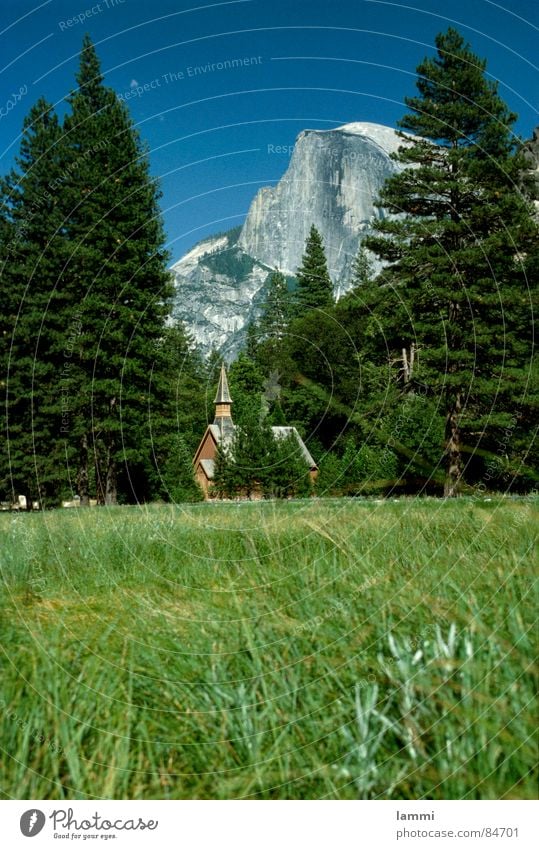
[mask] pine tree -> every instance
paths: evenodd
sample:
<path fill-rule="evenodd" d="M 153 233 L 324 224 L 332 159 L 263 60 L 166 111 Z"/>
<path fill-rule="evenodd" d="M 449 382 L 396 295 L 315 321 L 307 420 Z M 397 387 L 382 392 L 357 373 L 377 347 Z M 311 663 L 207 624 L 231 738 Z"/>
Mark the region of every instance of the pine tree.
<path fill-rule="evenodd" d="M 292 316 L 291 296 L 289 292 L 286 280 L 283 274 L 276 270 L 271 274 L 266 295 L 258 325 L 261 336 L 279 342 L 283 337 Z"/>
<path fill-rule="evenodd" d="M 293 316 L 293 295 L 289 291 L 287 281 L 283 274 L 276 270 L 269 277 L 267 290 L 260 318 L 257 324 L 257 342 L 256 347 L 252 352 L 252 358 L 265 374 L 275 370 L 281 373 L 287 370 L 287 352 L 286 347 L 288 327 Z"/>
<path fill-rule="evenodd" d="M 245 352 L 248 358 L 254 361 L 257 361 L 260 338 L 260 332 L 258 324 L 255 320 L 249 322 L 246 330 L 245 339 Z"/>
<path fill-rule="evenodd" d="M 120 476 L 124 497 L 132 498 L 129 467 L 144 464 L 150 439 L 147 427 L 147 411 L 151 398 L 149 376 L 169 308 L 172 290 L 166 266 L 167 255 L 158 204 L 159 192 L 149 172 L 147 154 L 126 110 L 113 91 L 105 86 L 94 47 L 87 35 L 83 43 L 77 89 L 70 97 L 71 114 L 67 116 L 64 127 L 71 158 L 71 177 L 68 190 L 69 216 L 64 229 L 73 249 L 65 273 L 79 288 L 82 331 L 77 344 L 80 386 L 76 416 L 80 432 L 76 434 L 80 445 L 79 482 L 88 480 L 88 451 L 93 455 L 99 500 L 111 504 L 117 501 Z"/>
<path fill-rule="evenodd" d="M 221 353 L 215 348 L 213 346 L 204 363 L 204 375 L 207 388 L 208 398 L 210 394 L 215 392 L 215 386 L 217 385 L 223 359 Z"/>
<path fill-rule="evenodd" d="M 373 263 L 363 245 L 360 245 L 358 252 L 353 262 L 352 266 L 351 289 L 358 287 L 364 287 L 368 285 L 372 282 L 374 274 L 374 268 Z"/>
<path fill-rule="evenodd" d="M 65 156 L 60 125 L 51 105 L 41 98 L 30 111 L 24 122 L 19 155 L 16 160 L 16 168 L 1 182 L 3 259 L 0 282 L 2 301 L 1 358 L 3 391 L 2 430 L 6 437 L 1 461 L 4 494 L 11 499 L 18 494 L 25 494 L 28 502 L 55 503 L 61 493 L 67 495 L 70 489 L 69 470 L 69 447 L 66 451 L 61 426 L 68 417 L 71 397 L 67 355 L 68 331 L 62 309 L 61 274 L 65 257 L 64 218 L 58 189 L 65 177 Z"/>
<path fill-rule="evenodd" d="M 148 493 L 149 497 L 156 497 L 177 500 L 198 500 L 199 487 L 192 489 L 193 479 L 192 458 L 204 429 L 206 420 L 205 387 L 205 366 L 189 335 L 181 323 L 164 327 L 162 338 L 157 348 L 150 384 L 148 414 L 149 434 L 150 440 L 144 452 L 144 462 L 140 467 L 140 479 L 137 489 Z"/>
<path fill-rule="evenodd" d="M 236 359 L 229 368 L 228 375 L 231 394 L 234 400 L 235 418 L 240 421 L 245 410 L 250 412 L 253 405 L 257 407 L 259 418 L 262 407 L 263 375 L 255 362 L 247 356 L 245 352 L 241 351 Z"/>
<path fill-rule="evenodd" d="M 406 168 L 385 183 L 379 204 L 400 218 L 386 218 L 376 225 L 381 235 L 366 240 L 366 246 L 391 264 L 383 276 L 383 285 L 391 284 L 402 307 L 393 316 L 394 327 L 399 328 L 400 347 L 408 348 L 412 340 L 420 346 L 421 377 L 433 395 L 441 397 L 445 415 L 446 496 L 458 494 L 464 467 L 464 451 L 473 452 L 473 445 L 465 446 L 464 437 L 479 444 L 487 428 L 508 426 L 513 408 L 525 387 L 525 366 L 531 330 L 519 278 L 519 267 L 536 233 L 528 206 L 516 188 L 520 164 L 511 130 L 515 118 L 498 95 L 497 85 L 485 78 L 486 63 L 474 55 L 457 30 L 451 29 L 436 37 L 437 56 L 425 59 L 418 67 L 417 96 L 404 99 L 410 111 L 399 123 L 404 141 L 396 158 Z"/>
<path fill-rule="evenodd" d="M 272 432 L 266 418 L 261 418 L 260 411 L 260 399 L 255 397 L 250 404 L 245 403 L 241 415 L 237 413 L 237 419 L 235 436 L 232 451 L 234 462 L 240 481 L 240 488 L 245 494 L 250 495 L 256 490 L 266 491 L 268 477 L 271 471 L 271 458 L 270 449 L 272 438 Z"/>
<path fill-rule="evenodd" d="M 334 302 L 333 293 L 333 286 L 329 274 L 321 235 L 313 224 L 306 242 L 306 244 L 301 266 L 297 272 L 296 314 L 316 309 L 326 309 L 332 306 Z"/>
<path fill-rule="evenodd" d="M 219 498 L 232 498 L 236 493 L 235 470 L 233 460 L 228 451 L 222 446 L 218 446 L 215 458 L 213 483 L 210 494 Z"/>
<path fill-rule="evenodd" d="M 302 454 L 297 440 L 292 433 L 283 438 L 272 436 L 268 446 L 268 471 L 265 479 L 266 495 L 279 498 L 306 497 L 312 494 L 313 489 L 308 466 L 306 461 Z"/>
<path fill-rule="evenodd" d="M 185 440 L 180 433 L 170 438 L 167 455 L 167 461 L 162 471 L 165 490 L 164 496 L 175 503 L 196 502 L 203 500 L 203 494 L 195 478 L 192 462 L 192 453 L 189 449 Z"/>
<path fill-rule="evenodd" d="M 279 398 L 277 398 L 272 402 L 268 402 L 268 421 L 271 426 L 286 426 L 287 423 L 284 414 L 281 403 Z"/>

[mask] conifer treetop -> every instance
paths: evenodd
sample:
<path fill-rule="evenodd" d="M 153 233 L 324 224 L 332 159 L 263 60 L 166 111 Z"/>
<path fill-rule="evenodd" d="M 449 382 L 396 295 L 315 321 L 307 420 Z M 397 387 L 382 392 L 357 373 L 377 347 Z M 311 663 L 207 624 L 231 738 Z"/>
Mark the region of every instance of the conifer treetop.
<path fill-rule="evenodd" d="M 334 302 L 333 295 L 333 285 L 328 270 L 322 237 L 313 223 L 306 241 L 305 251 L 300 268 L 297 272 L 298 289 L 297 294 L 297 306 L 303 311 L 331 306 Z"/>

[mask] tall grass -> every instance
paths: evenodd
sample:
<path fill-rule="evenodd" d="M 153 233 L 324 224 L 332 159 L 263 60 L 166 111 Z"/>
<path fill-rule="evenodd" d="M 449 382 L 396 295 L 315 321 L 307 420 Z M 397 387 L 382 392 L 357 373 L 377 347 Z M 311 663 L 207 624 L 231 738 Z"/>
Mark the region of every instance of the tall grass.
<path fill-rule="evenodd" d="M 536 503 L 523 499 L 438 501 L 426 499 L 389 502 L 334 500 L 293 503 L 203 504 L 190 507 L 124 508 L 0 516 L 2 582 L 0 593 L 2 754 L 0 784 L 3 798 L 527 798 L 535 795 L 534 562 Z"/>

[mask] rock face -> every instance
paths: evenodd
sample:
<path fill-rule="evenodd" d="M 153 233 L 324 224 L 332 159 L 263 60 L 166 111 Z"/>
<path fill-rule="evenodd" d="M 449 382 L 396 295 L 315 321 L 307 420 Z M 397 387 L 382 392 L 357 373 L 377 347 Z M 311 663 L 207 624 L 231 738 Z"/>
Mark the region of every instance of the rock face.
<path fill-rule="evenodd" d="M 353 123 L 328 131 L 305 130 L 298 137 L 287 171 L 276 186 L 261 189 L 253 200 L 243 227 L 201 242 L 171 268 L 175 277 L 177 297 L 173 316 L 184 321 L 202 349 L 206 351 L 215 345 L 231 357 L 241 343 L 243 330 L 257 313 L 264 298 L 265 284 L 271 270 L 276 268 L 289 275 L 294 275 L 301 261 L 310 227 L 313 223 L 322 235 L 336 296 L 340 296 L 349 289 L 351 266 L 362 239 L 371 231 L 373 219 L 384 214 L 373 205 L 385 180 L 399 168 L 389 157 L 403 142 L 391 128 L 369 123 Z"/>
<path fill-rule="evenodd" d="M 175 283 L 175 298 L 172 317 L 183 322 L 203 353 L 209 353 L 212 347 L 222 351 L 227 358 L 232 358 L 241 344 L 246 326 L 259 309 L 264 296 L 264 285 L 271 269 L 246 254 L 236 246 L 241 227 L 227 233 L 201 241 L 178 262 L 172 267 Z"/>
<path fill-rule="evenodd" d="M 373 205 L 383 183 L 396 169 L 396 164 L 388 157 L 402 142 L 392 129 L 374 124 L 349 124 L 331 131 L 304 131 L 298 136 L 288 170 L 276 187 L 260 189 L 252 204 L 237 244 L 247 253 L 265 263 L 293 275 L 300 264 L 311 225 L 315 225 L 323 237 L 329 269 L 337 297 L 346 291 L 351 266 L 362 238 L 371 228 L 372 219 L 381 214 Z"/>

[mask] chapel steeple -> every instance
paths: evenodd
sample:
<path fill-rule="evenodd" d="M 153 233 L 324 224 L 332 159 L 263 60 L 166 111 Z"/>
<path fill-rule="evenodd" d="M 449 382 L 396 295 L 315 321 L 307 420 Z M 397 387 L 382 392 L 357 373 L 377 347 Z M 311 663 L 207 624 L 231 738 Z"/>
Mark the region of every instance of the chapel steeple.
<path fill-rule="evenodd" d="M 214 424 L 222 424 L 224 418 L 231 420 L 231 411 L 232 399 L 230 394 L 225 366 L 223 364 L 221 368 L 218 386 L 214 401 L 215 405 L 215 417 Z"/>

